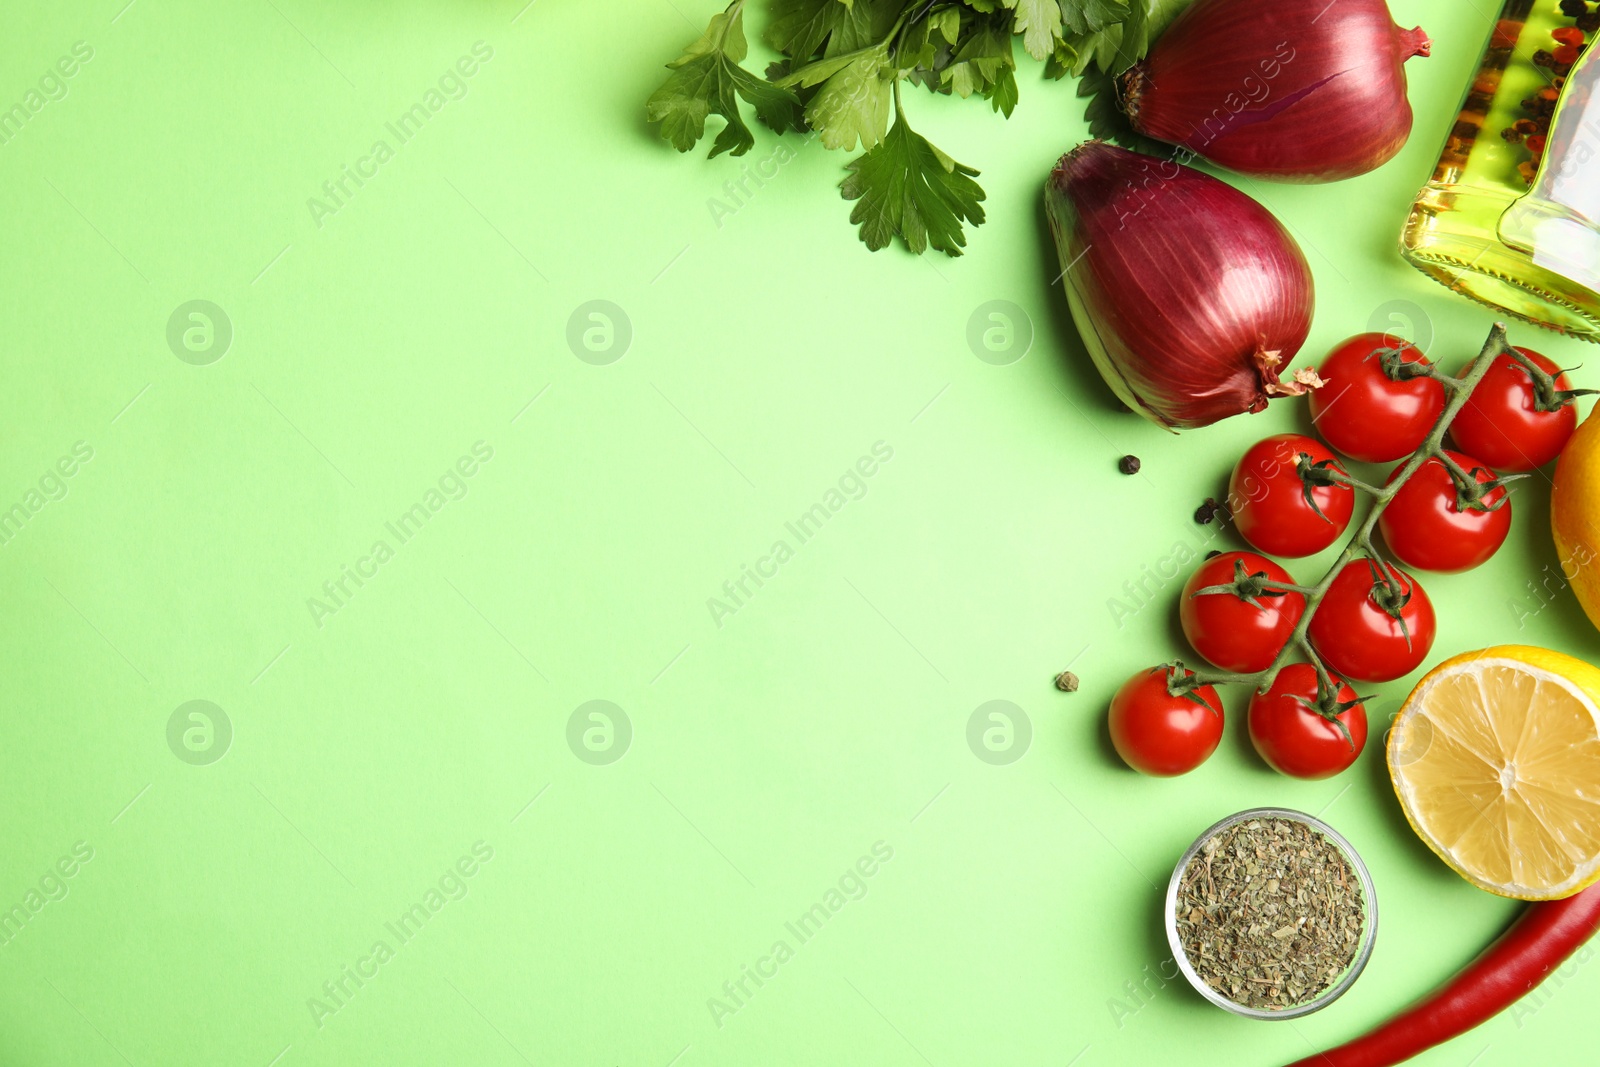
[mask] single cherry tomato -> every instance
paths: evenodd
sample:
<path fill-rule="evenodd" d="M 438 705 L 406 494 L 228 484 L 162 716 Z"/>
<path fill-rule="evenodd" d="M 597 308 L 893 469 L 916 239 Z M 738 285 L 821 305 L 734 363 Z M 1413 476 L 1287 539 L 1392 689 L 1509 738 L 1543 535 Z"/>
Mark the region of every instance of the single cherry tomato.
<path fill-rule="evenodd" d="M 1309 625 L 1309 638 L 1328 667 L 1344 677 L 1369 682 L 1387 682 L 1401 677 L 1416 669 L 1428 655 L 1436 635 L 1436 614 L 1424 589 L 1410 575 L 1391 564 L 1383 564 L 1391 580 L 1385 583 L 1375 562 L 1361 558 L 1347 563 L 1334 578 Z"/>
<path fill-rule="evenodd" d="M 1378 520 L 1378 527 L 1397 560 L 1416 569 L 1447 573 L 1469 570 L 1488 560 L 1505 540 L 1511 526 L 1511 503 L 1507 489 L 1498 486 L 1485 494 L 1482 502 L 1489 510 L 1458 507 L 1458 489 L 1447 468 L 1436 457 L 1426 460 L 1393 498 Z M 1496 480 L 1495 473 L 1470 456 L 1454 452 L 1445 452 L 1464 470 L 1472 474 L 1480 485 Z"/>
<path fill-rule="evenodd" d="M 1187 581 L 1179 604 L 1182 628 L 1194 650 L 1219 669 L 1232 672 L 1253 674 L 1270 666 L 1300 620 L 1306 607 L 1301 593 L 1262 588 L 1262 580 L 1295 584 L 1288 572 L 1276 562 L 1250 551 L 1225 552 L 1202 563 Z M 1240 593 L 1230 592 L 1196 594 L 1203 588 L 1232 584 L 1241 583 Z"/>
<path fill-rule="evenodd" d="M 1309 662 L 1286 665 L 1266 692 L 1253 695 L 1248 710 L 1248 729 L 1253 744 L 1261 758 L 1279 772 L 1296 778 L 1315 779 L 1330 777 L 1349 767 L 1359 755 L 1367 738 L 1367 717 L 1353 690 L 1336 675 L 1333 680 L 1337 688 L 1334 693 L 1320 693 L 1317 671 Z"/>
<path fill-rule="evenodd" d="M 1412 455 L 1424 441 L 1445 407 L 1444 385 L 1431 377 L 1391 378 L 1384 366 L 1432 366 L 1417 347 L 1384 333 L 1362 333 L 1340 344 L 1326 357 L 1318 371 L 1326 384 L 1310 393 L 1308 399 L 1313 425 L 1328 444 L 1344 455 L 1363 462 L 1390 462 Z"/>
<path fill-rule="evenodd" d="M 1524 472 L 1536 469 L 1555 459 L 1578 425 L 1578 412 L 1571 402 L 1551 410 L 1539 410 L 1536 386 L 1526 369 L 1508 354 L 1497 356 L 1451 424 L 1449 431 L 1452 441 L 1464 451 L 1501 472 Z M 1572 385 L 1552 360 L 1530 349 L 1518 347 L 1518 351 L 1555 378 L 1556 390 L 1568 390 Z"/>
<path fill-rule="evenodd" d="M 1286 433 L 1269 437 L 1251 447 L 1237 463 L 1230 478 L 1228 505 L 1238 531 L 1253 547 L 1272 555 L 1298 557 L 1312 554 L 1328 547 L 1345 532 L 1354 508 L 1354 490 L 1347 485 L 1317 484 L 1307 487 L 1296 470 L 1300 455 L 1308 456 L 1316 475 L 1325 478 L 1329 470 L 1343 471 L 1332 453 L 1322 443 L 1301 434 Z"/>
<path fill-rule="evenodd" d="M 1169 689 L 1169 680 L 1190 677 L 1193 672 L 1177 667 L 1163 666 L 1141 671 L 1125 682 L 1113 697 L 1109 711 L 1110 736 L 1118 753 L 1130 767 L 1147 775 L 1163 777 L 1180 775 L 1196 768 L 1215 751 L 1223 734 L 1223 704 L 1213 685 L 1201 685 L 1187 694 L 1174 695 Z"/>

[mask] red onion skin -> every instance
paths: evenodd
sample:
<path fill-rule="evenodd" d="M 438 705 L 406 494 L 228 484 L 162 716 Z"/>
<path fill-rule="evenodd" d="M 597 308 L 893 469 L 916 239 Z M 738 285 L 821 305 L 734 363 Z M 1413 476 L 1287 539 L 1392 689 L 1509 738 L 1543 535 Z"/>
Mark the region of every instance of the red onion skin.
<path fill-rule="evenodd" d="M 1128 407 L 1169 429 L 1200 427 L 1237 414 L 1264 410 L 1270 396 L 1299 394 L 1319 382 L 1314 373 L 1303 370 L 1292 383 L 1277 378 L 1308 335 L 1314 300 L 1312 277 L 1304 255 L 1287 231 L 1264 207 L 1226 183 L 1190 168 L 1099 142 L 1087 142 L 1061 158 L 1047 182 L 1046 205 L 1075 322 L 1102 376 Z"/>
<path fill-rule="evenodd" d="M 1122 77 L 1123 106 L 1136 130 L 1154 138 L 1180 146 L 1215 164 L 1243 174 L 1280 181 L 1329 182 L 1364 174 L 1390 160 L 1407 141 L 1413 121 L 1403 64 L 1412 55 L 1428 56 L 1431 44 L 1421 29 L 1401 30 L 1393 21 L 1383 0 L 1196 0 L 1165 31 L 1145 58 Z"/>

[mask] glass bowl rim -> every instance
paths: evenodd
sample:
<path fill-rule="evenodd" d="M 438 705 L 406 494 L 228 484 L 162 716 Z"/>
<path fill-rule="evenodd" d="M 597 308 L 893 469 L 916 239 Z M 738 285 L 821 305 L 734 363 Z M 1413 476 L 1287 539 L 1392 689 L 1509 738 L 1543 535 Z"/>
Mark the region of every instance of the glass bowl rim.
<path fill-rule="evenodd" d="M 1185 851 L 1175 866 L 1165 894 L 1164 918 L 1167 937 L 1174 961 L 1192 987 L 1210 1002 L 1232 1013 L 1249 1018 L 1271 1020 L 1287 1020 L 1304 1016 L 1327 1006 L 1344 994 L 1362 973 L 1373 951 L 1378 923 L 1378 903 L 1371 875 L 1360 855 L 1346 838 L 1320 818 L 1294 809 L 1278 807 L 1260 807 L 1242 810 L 1220 820 L 1201 833 Z M 1252 1008 L 1232 1000 L 1213 989 L 1192 966 L 1183 948 L 1177 929 L 1176 900 L 1182 874 L 1206 841 L 1232 826 L 1253 818 L 1279 818 L 1304 823 L 1321 833 L 1338 848 L 1354 872 L 1362 888 L 1366 921 L 1355 956 L 1341 978 L 1317 997 L 1302 1004 L 1276 1011 Z"/>

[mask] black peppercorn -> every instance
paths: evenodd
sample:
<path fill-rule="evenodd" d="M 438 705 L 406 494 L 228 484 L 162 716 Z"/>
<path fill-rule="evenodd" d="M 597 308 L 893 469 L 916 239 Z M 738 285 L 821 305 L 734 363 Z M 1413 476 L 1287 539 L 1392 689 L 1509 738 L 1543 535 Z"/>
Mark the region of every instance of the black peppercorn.
<path fill-rule="evenodd" d="M 1141 461 L 1135 456 L 1130 454 L 1122 457 L 1118 464 L 1118 468 L 1123 475 L 1133 475 L 1138 473 L 1141 468 Z"/>

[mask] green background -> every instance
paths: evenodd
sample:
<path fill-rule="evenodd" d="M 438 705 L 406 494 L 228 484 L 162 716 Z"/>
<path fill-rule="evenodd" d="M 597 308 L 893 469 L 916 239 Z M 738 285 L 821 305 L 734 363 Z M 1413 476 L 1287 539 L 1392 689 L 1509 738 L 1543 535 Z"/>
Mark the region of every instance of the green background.
<path fill-rule="evenodd" d="M 1008 123 L 978 102 L 907 96 L 917 129 L 982 175 L 990 218 L 959 259 L 863 249 L 835 189 L 845 158 L 811 142 L 720 220 L 708 203 L 776 147 L 768 130 L 744 159 L 677 157 L 643 122 L 643 100 L 715 8 L 699 0 L 408 2 L 112 0 L 4 7 L 0 109 L 21 101 L 81 40 L 94 54 L 0 149 L 5 356 L 0 507 L 41 505 L 0 549 L 6 677 L 0 909 L 44 903 L 0 948 L 0 1064 L 962 1064 L 1275 1063 L 1354 1034 L 1455 970 L 1516 911 L 1452 875 L 1406 829 L 1381 768 L 1381 730 L 1411 680 L 1381 687 L 1369 751 L 1340 779 L 1300 784 L 1266 769 L 1235 722 L 1216 758 L 1185 779 L 1146 781 L 1119 766 L 1102 736 L 1105 701 L 1132 670 L 1179 655 L 1174 582 L 1119 627 L 1108 601 L 1203 530 L 1189 518 L 1251 441 L 1302 423 L 1297 404 L 1175 437 L 1117 409 L 1075 340 L 1042 219 L 1040 184 L 1056 156 L 1082 139 L 1081 102 L 1024 62 L 1019 109 Z M 1334 1008 L 1281 1026 L 1225 1016 L 1178 983 L 1126 988 L 1166 969 L 1158 901 L 1172 862 L 1198 831 L 1225 813 L 1265 803 L 1321 812 L 1363 851 L 1379 887 L 1383 923 L 1368 973 Z M 1475 5 L 1402 0 L 1394 13 L 1434 35 L 1434 57 L 1409 64 L 1418 127 L 1404 153 L 1376 173 L 1328 188 L 1243 184 L 1296 232 L 1315 271 L 1319 306 L 1307 356 L 1375 323 L 1424 333 L 1447 364 L 1475 353 L 1493 318 L 1401 264 L 1395 240 L 1410 198 L 1427 177 L 1493 13 Z M 1542 611 L 1525 584 L 1552 565 L 1543 476 L 1518 486 L 1512 539 L 1480 572 L 1428 581 L 1441 616 L 1437 655 L 1514 639 L 1593 657 L 1600 643 L 1567 592 Z M 1421 1062 L 1525 1065 L 1585 1052 L 1600 970 L 1580 965 L 1534 1014 L 1500 1018 Z M 1019 306 L 1032 345 L 1007 366 L 976 358 L 968 320 L 993 299 Z M 233 336 L 195 366 L 168 343 L 169 319 L 192 300 L 213 301 Z M 893 454 L 803 546 L 784 531 L 880 441 Z M 481 41 L 493 53 L 408 143 L 385 131 Z M 997 699 L 1021 707 L 1012 755 L 1004 766 L 978 759 L 967 738 L 974 709 Z M 888 859 L 805 944 L 786 930 L 879 843 Z M 611 301 L 615 362 L 577 359 L 567 324 L 591 300 Z M 731 614 L 716 620 L 707 602 L 785 537 L 795 552 Z M 395 152 L 331 214 L 315 219 L 307 202 L 385 138 Z M 721 1019 L 707 1003 L 784 939 L 794 955 Z M 404 543 L 385 529 L 445 478 L 436 512 Z M 346 967 L 375 969 L 330 1015 L 310 1004 Z M 371 574 L 319 617 L 307 603 L 346 566 Z M 193 699 L 221 708 L 231 739 L 184 715 L 169 746 L 169 720 Z M 1571 365 L 1590 350 L 1523 328 L 1512 335 Z M 385 927 L 418 902 L 429 919 L 404 945 Z M 609 751 L 600 719 L 571 717 L 590 700 L 614 701 Z M 458 482 L 446 476 L 476 444 L 493 455 Z M 1071 664 L 1084 686 L 1064 696 L 1050 679 Z M 1127 451 L 1145 461 L 1135 479 L 1115 472 Z"/>

